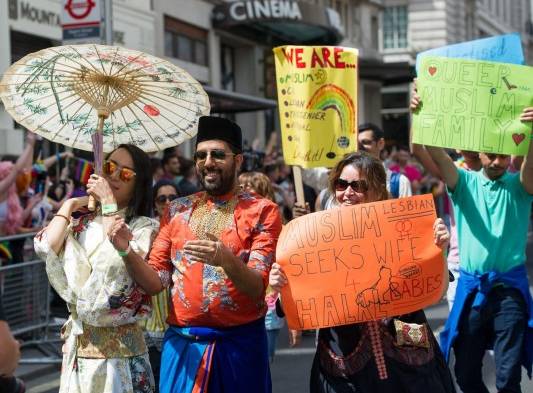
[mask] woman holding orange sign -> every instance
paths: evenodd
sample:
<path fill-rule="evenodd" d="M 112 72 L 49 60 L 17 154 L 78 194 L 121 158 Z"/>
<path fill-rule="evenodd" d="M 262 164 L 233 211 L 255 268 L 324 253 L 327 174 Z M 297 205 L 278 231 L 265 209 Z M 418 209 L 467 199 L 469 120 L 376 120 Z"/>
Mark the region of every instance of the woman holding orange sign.
<path fill-rule="evenodd" d="M 423 311 L 419 311 L 409 314 L 377 321 L 319 329 L 317 349 L 311 372 L 310 393 L 343 393 L 347 392 L 380 393 L 392 392 L 413 393 L 450 393 L 455 391 L 449 370 Z M 329 190 L 336 197 L 332 208 L 374 202 L 390 199 L 386 187 L 386 175 L 382 163 L 365 153 L 352 153 L 341 160 L 330 173 Z M 435 242 L 440 248 L 446 249 L 449 239 L 449 234 L 442 220 L 437 218 L 433 227 Z M 287 278 L 279 265 L 274 263 L 270 275 L 270 286 L 279 291 L 287 282 Z"/>

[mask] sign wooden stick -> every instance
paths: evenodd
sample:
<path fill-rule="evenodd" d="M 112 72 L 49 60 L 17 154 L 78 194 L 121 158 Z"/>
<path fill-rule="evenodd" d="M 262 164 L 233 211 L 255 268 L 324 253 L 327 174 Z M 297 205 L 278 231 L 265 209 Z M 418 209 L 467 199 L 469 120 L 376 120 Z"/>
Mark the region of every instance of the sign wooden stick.
<path fill-rule="evenodd" d="M 295 186 L 296 196 L 297 203 L 302 206 L 305 206 L 304 190 L 303 185 L 302 174 L 302 170 L 300 166 L 292 166 L 294 182 Z"/>

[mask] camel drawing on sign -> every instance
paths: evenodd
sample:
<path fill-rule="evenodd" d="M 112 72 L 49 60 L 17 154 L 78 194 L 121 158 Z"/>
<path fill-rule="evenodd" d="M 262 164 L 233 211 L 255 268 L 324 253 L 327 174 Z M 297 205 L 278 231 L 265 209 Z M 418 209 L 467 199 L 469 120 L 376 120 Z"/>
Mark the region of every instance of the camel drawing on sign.
<path fill-rule="evenodd" d="M 392 275 L 391 269 L 386 267 L 381 267 L 379 273 L 379 277 L 375 283 L 370 287 L 363 290 L 357 295 L 356 300 L 357 304 L 367 309 L 371 303 L 378 304 L 389 304 L 393 299 L 397 299 L 401 298 L 401 294 L 398 290 L 399 286 L 399 281 L 395 281 L 396 277 Z M 380 292 L 379 288 L 388 288 L 385 290 Z"/>

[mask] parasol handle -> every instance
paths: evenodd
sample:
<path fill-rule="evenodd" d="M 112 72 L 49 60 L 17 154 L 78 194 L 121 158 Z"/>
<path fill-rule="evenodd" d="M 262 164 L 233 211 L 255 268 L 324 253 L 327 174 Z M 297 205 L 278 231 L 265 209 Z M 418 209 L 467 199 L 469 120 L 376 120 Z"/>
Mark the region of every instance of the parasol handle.
<path fill-rule="evenodd" d="M 99 118 L 96 132 L 96 136 L 93 140 L 94 156 L 94 166 L 96 174 L 100 175 L 102 174 L 103 158 L 103 147 L 101 141 L 97 143 L 97 139 L 102 138 L 103 129 L 104 125 L 104 121 L 110 114 L 103 111 L 98 111 L 98 118 Z M 89 211 L 94 211 L 96 208 L 96 200 L 91 194 L 89 197 L 88 207 Z"/>
<path fill-rule="evenodd" d="M 88 206 L 88 210 L 92 212 L 95 211 L 96 207 L 96 201 L 94 197 L 95 196 L 90 195 L 89 197 Z"/>

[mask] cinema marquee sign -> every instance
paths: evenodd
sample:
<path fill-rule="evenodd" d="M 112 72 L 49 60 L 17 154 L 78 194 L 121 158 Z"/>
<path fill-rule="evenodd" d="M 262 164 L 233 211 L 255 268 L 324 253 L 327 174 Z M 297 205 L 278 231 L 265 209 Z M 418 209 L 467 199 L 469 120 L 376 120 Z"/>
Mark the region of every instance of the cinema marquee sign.
<path fill-rule="evenodd" d="M 344 29 L 340 21 L 339 15 L 334 9 L 300 1 L 282 0 L 251 0 L 247 1 L 235 1 L 218 5 L 213 8 L 213 23 L 216 28 L 230 28 L 240 26 L 253 26 L 253 24 L 264 22 L 296 23 L 315 27 L 319 27 L 339 37 L 344 36 Z"/>
<path fill-rule="evenodd" d="M 268 19 L 275 18 L 301 20 L 302 16 L 299 5 L 296 1 L 288 1 L 273 0 L 269 1 L 239 1 L 232 3 L 229 7 L 229 16 L 236 21 L 241 21 L 259 19 Z"/>

